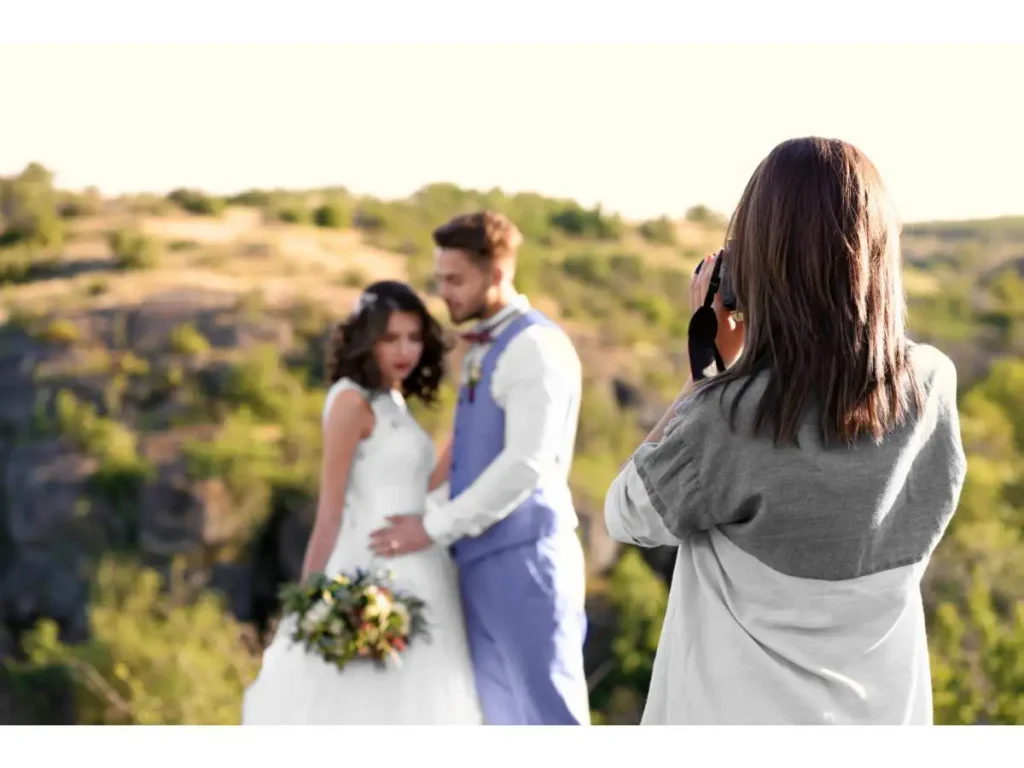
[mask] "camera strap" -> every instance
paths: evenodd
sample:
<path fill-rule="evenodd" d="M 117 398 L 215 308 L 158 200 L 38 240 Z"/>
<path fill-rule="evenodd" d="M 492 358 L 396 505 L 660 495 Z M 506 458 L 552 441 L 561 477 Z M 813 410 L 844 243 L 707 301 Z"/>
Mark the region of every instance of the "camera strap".
<path fill-rule="evenodd" d="M 719 288 L 722 259 L 715 259 L 714 267 L 708 291 L 702 306 L 697 309 L 690 321 L 688 329 L 688 353 L 693 382 L 698 381 L 707 377 L 707 370 L 714 362 L 718 373 L 724 372 L 726 368 L 715 343 L 718 329 L 717 317 L 713 307 L 714 298 Z"/>

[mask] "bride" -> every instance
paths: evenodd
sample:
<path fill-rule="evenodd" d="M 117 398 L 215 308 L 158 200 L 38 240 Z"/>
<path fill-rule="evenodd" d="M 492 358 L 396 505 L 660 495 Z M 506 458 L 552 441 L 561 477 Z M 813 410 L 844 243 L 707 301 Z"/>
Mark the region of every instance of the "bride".
<path fill-rule="evenodd" d="M 369 545 L 369 533 L 384 526 L 389 515 L 422 511 L 429 488 L 440 483 L 441 466 L 436 471 L 433 442 L 407 411 L 405 396 L 431 403 L 443 378 L 443 346 L 440 328 L 415 292 L 403 282 L 381 281 L 365 289 L 351 317 L 336 328 L 328 347 L 327 372 L 331 383 L 323 408 L 322 486 L 314 525 L 303 566 L 302 578 L 319 571 L 330 575 L 378 566 Z M 478 724 L 482 723 L 461 611 L 457 572 L 445 549 L 437 546 L 387 560 L 398 590 L 407 590 L 424 601 L 431 637 L 415 640 L 403 655 L 402 664 L 382 671 L 370 662 L 354 661 L 340 671 L 290 641 L 294 617 L 285 617 L 264 654 L 261 673 L 243 697 L 242 724 Z"/>

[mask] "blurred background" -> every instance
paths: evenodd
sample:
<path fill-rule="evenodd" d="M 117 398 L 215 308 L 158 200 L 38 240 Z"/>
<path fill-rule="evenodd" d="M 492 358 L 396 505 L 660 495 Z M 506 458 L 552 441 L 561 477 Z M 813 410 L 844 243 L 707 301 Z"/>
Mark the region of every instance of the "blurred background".
<path fill-rule="evenodd" d="M 686 379 L 687 285 L 695 261 L 721 245 L 728 215 L 758 161 L 781 139 L 819 133 L 853 141 L 879 165 L 904 216 L 905 281 L 914 338 L 940 346 L 958 364 L 962 429 L 970 467 L 960 507 L 925 577 L 936 721 L 945 724 L 1024 723 L 1024 191 L 1024 123 L 1012 96 L 1024 67 L 1024 47 L 536 46 L 22 46 L 0 45 L 6 113 L 0 131 L 0 724 L 229 724 L 238 722 L 240 702 L 276 618 L 276 589 L 299 572 L 316 499 L 325 335 L 370 280 L 400 277 L 430 295 L 431 228 L 456 213 L 486 206 L 508 213 L 525 234 L 517 285 L 570 332 L 583 360 L 586 382 L 572 481 L 588 555 L 591 632 L 586 651 L 595 723 L 636 724 L 642 711 L 675 552 L 621 547 L 606 536 L 601 507 L 607 484 Z M 451 418 L 453 391 L 448 387 L 440 409 L 416 413 L 439 439 Z"/>

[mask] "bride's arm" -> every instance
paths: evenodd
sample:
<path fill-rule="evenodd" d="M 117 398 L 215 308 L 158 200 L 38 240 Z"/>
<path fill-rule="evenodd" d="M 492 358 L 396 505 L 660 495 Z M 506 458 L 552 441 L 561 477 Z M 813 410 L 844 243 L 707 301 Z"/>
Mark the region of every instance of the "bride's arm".
<path fill-rule="evenodd" d="M 358 443 L 372 432 L 373 424 L 373 415 L 368 403 L 360 393 L 352 390 L 340 392 L 331 406 L 324 426 L 320 492 L 318 501 L 315 521 L 303 564 L 302 575 L 303 582 L 311 573 L 323 571 L 334 547 L 340 527 L 349 472 Z"/>

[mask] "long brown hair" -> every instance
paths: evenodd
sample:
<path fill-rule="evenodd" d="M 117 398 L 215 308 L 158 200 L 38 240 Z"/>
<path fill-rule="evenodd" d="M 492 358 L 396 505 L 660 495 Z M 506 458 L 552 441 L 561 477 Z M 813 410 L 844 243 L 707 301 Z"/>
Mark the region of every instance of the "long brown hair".
<path fill-rule="evenodd" d="M 812 408 L 816 410 L 822 442 L 850 444 L 866 435 L 877 441 L 921 405 L 921 394 L 908 358 L 905 299 L 901 280 L 900 225 L 878 170 L 860 150 L 841 140 L 812 137 L 788 140 L 777 146 L 755 170 L 728 225 L 726 267 L 730 269 L 740 310 L 746 315 L 745 348 L 737 363 L 725 373 L 707 380 L 702 392 L 744 379 L 740 395 L 734 402 L 730 419 L 734 421 L 739 399 L 760 373 L 769 377 L 754 418 L 754 433 L 769 432 L 777 444 L 794 442 Z"/>

